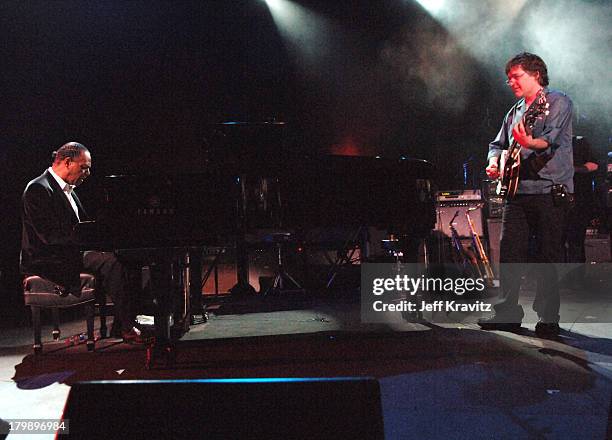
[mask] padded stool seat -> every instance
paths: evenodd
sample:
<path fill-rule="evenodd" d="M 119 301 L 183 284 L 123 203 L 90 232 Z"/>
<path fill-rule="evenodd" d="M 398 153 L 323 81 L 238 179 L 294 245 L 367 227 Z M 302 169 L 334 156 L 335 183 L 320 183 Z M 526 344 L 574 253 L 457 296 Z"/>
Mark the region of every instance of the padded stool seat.
<path fill-rule="evenodd" d="M 94 330 L 94 304 L 96 299 L 95 278 L 92 274 L 82 273 L 80 275 L 81 286 L 80 295 L 69 294 L 63 297 L 59 293 L 59 287 L 54 283 L 42 277 L 34 275 L 27 276 L 23 281 L 24 291 L 24 303 L 32 309 L 32 319 L 34 331 L 34 343 L 33 348 L 35 353 L 41 353 L 42 351 L 40 312 L 41 308 L 50 308 L 53 314 L 54 326 L 53 337 L 55 340 L 59 339 L 59 309 L 83 305 L 86 311 L 87 329 L 87 347 L 89 351 L 93 351 L 95 347 Z"/>

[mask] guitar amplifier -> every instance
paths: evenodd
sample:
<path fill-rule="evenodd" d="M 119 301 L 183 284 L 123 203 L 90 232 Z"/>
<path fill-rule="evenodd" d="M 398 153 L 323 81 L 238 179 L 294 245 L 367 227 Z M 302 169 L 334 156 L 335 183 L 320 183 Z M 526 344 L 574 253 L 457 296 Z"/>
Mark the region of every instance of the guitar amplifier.
<path fill-rule="evenodd" d="M 585 258 L 587 264 L 612 262 L 612 258 L 611 255 L 612 251 L 609 234 L 589 234 L 587 229 L 587 234 L 585 240 Z"/>
<path fill-rule="evenodd" d="M 480 190 L 446 190 L 444 191 L 439 191 L 436 195 L 436 201 L 439 203 L 470 202 L 478 202 L 482 199 Z"/>
<path fill-rule="evenodd" d="M 451 232 L 449 224 L 452 219 L 454 227 L 461 238 L 471 238 L 472 234 L 466 216 L 467 211 L 474 224 L 475 233 L 482 238 L 483 234 L 483 223 L 482 206 L 480 190 L 453 190 L 451 191 L 439 191 L 436 197 L 436 230 L 441 232 L 445 235 L 451 237 Z"/>
<path fill-rule="evenodd" d="M 486 203 L 486 218 L 501 218 L 502 216 L 504 203 L 502 198 L 497 194 L 497 188 L 498 182 L 486 179 L 482 183 L 482 193 L 483 199 Z"/>

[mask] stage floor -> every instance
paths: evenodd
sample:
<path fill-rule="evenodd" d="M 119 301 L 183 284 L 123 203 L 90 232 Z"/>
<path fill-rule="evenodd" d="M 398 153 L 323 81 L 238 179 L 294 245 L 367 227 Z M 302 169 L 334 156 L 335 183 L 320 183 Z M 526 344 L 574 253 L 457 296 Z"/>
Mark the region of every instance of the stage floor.
<path fill-rule="evenodd" d="M 84 380 L 371 376 L 380 382 L 386 439 L 511 438 L 604 439 L 609 431 L 612 390 L 612 325 L 602 317 L 609 312 L 607 299 L 599 293 L 562 289 L 562 335 L 554 340 L 535 337 L 532 311 L 518 333 L 483 331 L 463 315 L 459 321 L 447 316 L 447 322 L 425 323 L 406 322 L 399 313 L 384 324 L 361 324 L 358 292 L 307 292 L 268 297 L 208 298 L 209 321 L 195 325 L 176 344 L 176 360 L 170 366 L 161 361 L 145 369 L 146 349 L 142 346 L 130 346 L 113 339 L 99 340 L 94 353 L 88 353 L 84 344 L 70 345 L 65 338 L 58 343 L 50 340 L 50 326 L 44 328 L 45 355 L 36 360 L 31 352 L 32 335 L 29 327 L 4 329 L 0 338 L 0 419 L 30 418 L 60 418 L 71 384 Z M 62 334 L 67 337 L 80 333 L 86 327 L 83 320 L 62 323 Z M 521 300 L 526 311 L 530 311 L 533 294 L 525 290 Z M 600 323 L 587 323 L 584 317 L 596 315 Z"/>

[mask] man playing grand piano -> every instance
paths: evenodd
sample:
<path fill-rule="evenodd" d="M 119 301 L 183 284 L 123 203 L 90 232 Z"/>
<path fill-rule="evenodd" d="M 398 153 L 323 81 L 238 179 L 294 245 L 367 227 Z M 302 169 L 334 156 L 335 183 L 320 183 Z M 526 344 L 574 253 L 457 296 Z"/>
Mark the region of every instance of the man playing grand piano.
<path fill-rule="evenodd" d="M 80 292 L 80 272 L 92 273 L 96 278 L 96 282 L 103 292 L 111 296 L 115 305 L 115 320 L 120 322 L 121 335 L 126 343 L 143 343 L 140 331 L 134 327 L 134 318 L 131 312 L 130 298 L 124 289 L 125 279 L 124 269 L 113 253 L 93 251 L 81 252 L 74 228 L 77 223 L 86 220 L 86 214 L 74 190 L 80 184 L 90 175 L 92 162 L 89 150 L 78 142 L 69 142 L 60 147 L 53 155 L 52 165 L 41 175 L 28 183 L 22 197 L 22 242 L 20 267 L 22 273 L 41 276 L 59 285 L 62 293 Z"/>

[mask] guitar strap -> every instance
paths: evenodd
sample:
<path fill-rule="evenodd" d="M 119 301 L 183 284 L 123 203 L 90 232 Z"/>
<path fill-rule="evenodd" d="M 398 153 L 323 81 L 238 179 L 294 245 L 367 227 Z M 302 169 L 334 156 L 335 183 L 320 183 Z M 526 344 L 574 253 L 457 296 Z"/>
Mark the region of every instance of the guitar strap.
<path fill-rule="evenodd" d="M 521 163 L 521 167 L 519 170 L 519 180 L 540 180 L 539 171 L 541 171 L 548 162 L 552 159 L 553 155 L 549 153 L 539 155 L 532 153 L 526 158 L 522 159 Z"/>
<path fill-rule="evenodd" d="M 541 171 L 552 158 L 553 154 L 549 153 L 541 154 L 537 154 L 533 151 L 521 149 L 521 166 L 519 170 L 519 180 L 539 180 L 541 179 L 538 173 Z M 513 121 L 518 121 L 527 110 L 524 99 L 517 103 L 514 110 Z M 513 140 L 511 132 L 510 134 L 511 141 Z"/>

